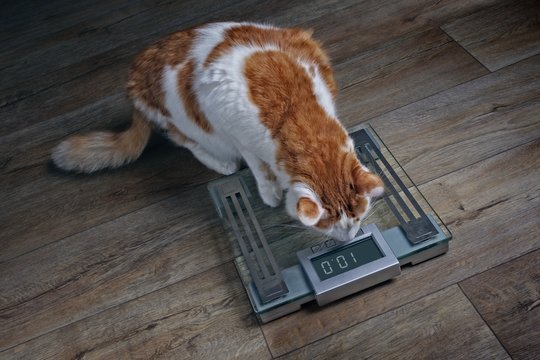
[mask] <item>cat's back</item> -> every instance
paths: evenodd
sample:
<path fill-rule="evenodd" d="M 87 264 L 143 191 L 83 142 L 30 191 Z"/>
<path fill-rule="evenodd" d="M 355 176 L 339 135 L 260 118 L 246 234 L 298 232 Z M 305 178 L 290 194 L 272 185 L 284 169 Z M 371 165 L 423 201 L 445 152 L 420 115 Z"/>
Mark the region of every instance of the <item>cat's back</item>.
<path fill-rule="evenodd" d="M 336 88 L 328 59 L 317 42 L 311 38 L 311 32 L 300 29 L 282 28 L 255 23 L 220 22 L 207 24 L 170 35 L 137 56 L 132 67 L 128 89 L 136 107 L 147 115 L 152 121 L 165 128 L 172 123 L 189 138 L 201 144 L 213 141 L 228 143 L 233 139 L 228 135 L 232 134 L 242 138 L 251 135 L 267 133 L 260 120 L 260 104 L 255 104 L 252 97 L 253 81 L 246 72 L 247 64 L 253 65 L 255 58 L 262 60 L 260 66 L 272 66 L 268 57 L 274 52 L 290 60 L 288 64 L 309 78 L 309 87 L 316 92 L 321 103 L 333 116 L 333 99 Z M 263 92 L 282 92 L 279 86 L 272 88 L 268 79 L 259 79 Z M 275 84 L 277 79 L 272 73 L 286 73 L 285 69 L 276 68 L 266 72 L 267 76 Z M 272 112 L 276 118 L 280 118 L 279 112 Z M 255 63 L 255 70 L 260 65 Z"/>
<path fill-rule="evenodd" d="M 263 24 L 249 23 L 224 22 L 207 24 L 196 29 L 196 36 L 191 53 L 197 65 L 197 69 L 202 75 L 201 81 L 210 82 L 220 81 L 219 75 L 225 76 L 235 72 L 241 72 L 240 76 L 244 77 L 243 69 L 246 59 L 255 53 L 277 51 L 285 54 L 295 61 L 309 66 L 314 65 L 319 69 L 325 78 L 332 81 L 329 85 L 331 91 L 335 93 L 335 84 L 331 78 L 331 70 L 328 58 L 317 41 L 312 38 L 312 31 L 308 30 L 292 28 L 281 28 Z"/>
<path fill-rule="evenodd" d="M 322 83 L 322 92 L 327 94 L 325 101 L 330 108 L 337 90 L 328 58 L 317 41 L 313 40 L 311 31 L 293 28 L 282 28 L 256 23 L 212 23 L 197 29 L 197 36 L 192 51 L 192 55 L 197 64 L 195 76 L 197 93 L 210 117 L 224 119 L 228 113 L 235 118 L 242 116 L 253 119 L 253 114 L 259 111 L 250 98 L 250 76 L 246 70 L 248 62 L 256 57 L 262 61 L 254 66 L 273 67 L 268 73 L 271 78 L 273 71 L 277 74 L 286 73 L 288 69 L 276 68 L 270 59 L 275 53 L 290 60 L 289 65 L 300 67 L 313 84 Z M 264 91 L 268 92 L 281 90 L 271 88 L 271 82 L 267 82 Z"/>

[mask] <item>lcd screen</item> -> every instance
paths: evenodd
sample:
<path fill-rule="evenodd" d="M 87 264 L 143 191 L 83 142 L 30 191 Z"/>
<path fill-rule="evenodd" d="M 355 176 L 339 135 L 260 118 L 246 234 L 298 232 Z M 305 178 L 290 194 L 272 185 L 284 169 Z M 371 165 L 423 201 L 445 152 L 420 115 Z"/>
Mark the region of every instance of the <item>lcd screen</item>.
<path fill-rule="evenodd" d="M 311 259 L 313 265 L 319 278 L 322 281 L 351 270 L 383 257 L 384 256 L 375 242 L 373 238 L 369 237 L 359 241 L 345 247 L 336 249 L 336 250 L 318 257 Z"/>

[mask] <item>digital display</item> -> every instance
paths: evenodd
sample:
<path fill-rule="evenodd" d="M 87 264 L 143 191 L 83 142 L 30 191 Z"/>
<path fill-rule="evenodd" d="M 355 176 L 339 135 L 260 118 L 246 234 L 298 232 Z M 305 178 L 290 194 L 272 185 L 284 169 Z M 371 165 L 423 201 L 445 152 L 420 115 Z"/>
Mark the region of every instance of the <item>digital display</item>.
<path fill-rule="evenodd" d="M 353 269 L 383 257 L 383 255 L 373 238 L 369 237 L 368 238 L 342 248 L 339 248 L 334 251 L 315 258 L 311 259 L 312 264 L 315 269 L 317 274 L 321 281 L 325 280 Z"/>

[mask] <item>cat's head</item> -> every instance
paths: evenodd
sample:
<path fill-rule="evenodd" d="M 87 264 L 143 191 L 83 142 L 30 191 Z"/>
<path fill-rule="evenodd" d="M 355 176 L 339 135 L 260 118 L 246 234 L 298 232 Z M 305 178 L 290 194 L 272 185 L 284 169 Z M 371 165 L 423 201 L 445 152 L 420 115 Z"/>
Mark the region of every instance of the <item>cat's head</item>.
<path fill-rule="evenodd" d="M 341 167 L 325 172 L 322 178 L 302 181 L 294 181 L 291 185 L 287 194 L 287 201 L 286 208 L 290 216 L 297 219 L 305 225 L 324 233 L 339 241 L 348 241 L 353 239 L 359 230 L 363 219 L 367 215 L 373 197 L 381 196 L 384 190 L 382 181 L 378 176 L 372 173 L 357 160 L 354 155 L 354 159 L 349 158 Z"/>

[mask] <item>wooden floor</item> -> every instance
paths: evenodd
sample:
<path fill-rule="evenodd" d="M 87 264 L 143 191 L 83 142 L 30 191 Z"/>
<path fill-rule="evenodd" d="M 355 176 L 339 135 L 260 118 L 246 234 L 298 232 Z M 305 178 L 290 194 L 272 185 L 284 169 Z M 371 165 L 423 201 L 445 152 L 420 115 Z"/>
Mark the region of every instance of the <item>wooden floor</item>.
<path fill-rule="evenodd" d="M 540 359 L 540 1 L 473 1 L 317 0 L 305 1 L 205 0 L 7 1 L 0 4 L 0 359 L 121 359 L 128 358 L 215 359 L 228 358 L 265 359 L 275 357 L 310 359 Z M 448 254 L 406 270 L 396 280 L 322 308 L 310 305 L 294 314 L 262 326 L 257 323 L 233 265 L 233 252 L 221 238 L 221 231 L 204 184 L 219 176 L 200 165 L 189 153 L 156 138 L 138 162 L 121 169 L 90 176 L 66 175 L 49 165 L 50 149 L 69 134 L 124 125 L 131 116 L 124 90 L 129 63 L 136 52 L 169 32 L 214 20 L 268 21 L 279 25 L 313 27 L 331 56 L 340 88 L 339 116 L 347 126 L 370 122 L 454 234 Z"/>

